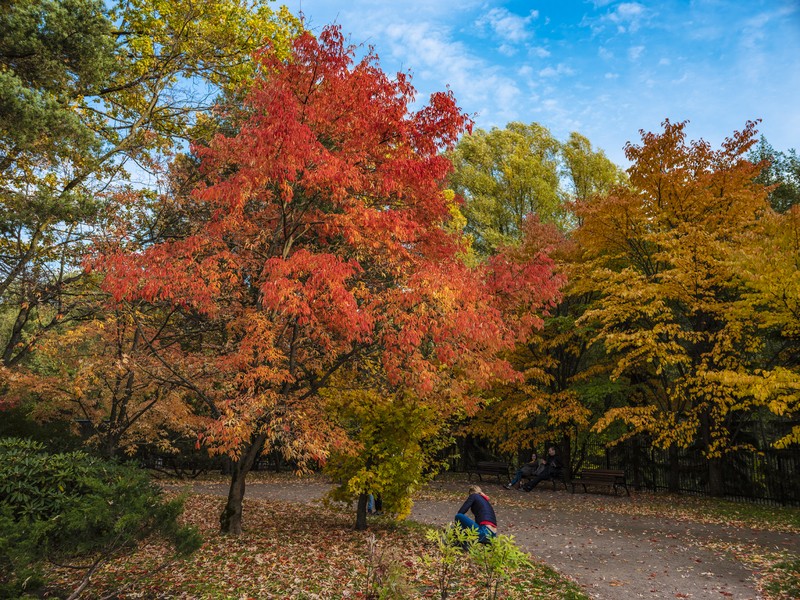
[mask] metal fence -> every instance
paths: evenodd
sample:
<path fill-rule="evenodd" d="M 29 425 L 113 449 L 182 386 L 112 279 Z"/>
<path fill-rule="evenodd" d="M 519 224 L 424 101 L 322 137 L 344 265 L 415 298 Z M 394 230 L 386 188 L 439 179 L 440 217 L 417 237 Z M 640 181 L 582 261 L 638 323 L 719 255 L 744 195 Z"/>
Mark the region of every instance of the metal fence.
<path fill-rule="evenodd" d="M 584 468 L 620 469 L 625 471 L 628 484 L 636 490 L 657 491 L 669 491 L 671 478 L 676 492 L 691 495 L 711 495 L 709 476 L 709 462 L 698 448 L 681 449 L 671 452 L 652 447 L 641 440 L 634 439 L 611 447 L 598 443 L 576 445 L 570 449 L 569 466 L 571 475 Z M 721 497 L 736 501 L 800 506 L 800 447 L 783 450 L 769 449 L 759 452 L 732 452 L 719 459 L 722 477 Z M 521 452 L 519 456 L 499 456 L 491 452 L 479 440 L 461 438 L 454 447 L 440 454 L 439 458 L 448 463 L 451 471 L 466 472 L 467 466 L 481 460 L 500 460 L 516 463 L 527 459 L 529 451 Z"/>
<path fill-rule="evenodd" d="M 700 450 L 691 448 L 679 450 L 671 456 L 669 451 L 651 447 L 633 441 L 608 448 L 598 444 L 587 447 L 582 468 L 608 468 L 625 470 L 628 481 L 637 489 L 656 491 L 668 490 L 671 476 L 675 478 L 678 492 L 689 494 L 710 495 L 709 463 Z M 722 478 L 722 496 L 731 499 L 790 505 L 800 505 L 800 449 L 788 450 L 769 449 L 762 452 L 732 452 L 719 459 Z"/>

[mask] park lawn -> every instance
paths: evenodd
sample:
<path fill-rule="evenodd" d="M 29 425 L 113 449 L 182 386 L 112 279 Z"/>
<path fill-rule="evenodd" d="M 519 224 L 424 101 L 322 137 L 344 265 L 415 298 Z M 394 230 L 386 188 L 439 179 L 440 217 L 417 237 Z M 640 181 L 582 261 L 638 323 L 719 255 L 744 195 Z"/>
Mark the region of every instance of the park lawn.
<path fill-rule="evenodd" d="M 377 518 L 366 532 L 355 532 L 352 514 L 331 509 L 253 499 L 245 500 L 245 531 L 239 538 L 218 534 L 218 520 L 225 498 L 192 494 L 187 497 L 183 520 L 198 527 L 204 540 L 202 548 L 189 559 L 172 563 L 158 572 L 152 573 L 167 557 L 166 548 L 157 544 L 141 547 L 134 553 L 98 572 L 86 597 L 100 598 L 126 585 L 130 586 L 117 597 L 126 599 L 169 598 L 251 599 L 274 598 L 368 598 L 368 571 L 379 573 L 385 581 L 384 586 L 406 591 L 406 596 L 396 591 L 392 598 L 439 598 L 435 566 L 430 563 L 435 547 L 425 539 L 426 527 L 415 523 L 397 523 L 387 518 Z M 506 598 L 557 599 L 586 599 L 578 586 L 545 565 L 532 563 L 514 572 L 504 588 Z M 461 583 L 451 588 L 451 598 L 485 597 L 474 568 L 466 559 L 458 566 Z M 61 586 L 67 587 L 71 573 L 61 570 L 56 572 Z M 375 550 L 372 561 L 368 558 L 371 540 Z"/>

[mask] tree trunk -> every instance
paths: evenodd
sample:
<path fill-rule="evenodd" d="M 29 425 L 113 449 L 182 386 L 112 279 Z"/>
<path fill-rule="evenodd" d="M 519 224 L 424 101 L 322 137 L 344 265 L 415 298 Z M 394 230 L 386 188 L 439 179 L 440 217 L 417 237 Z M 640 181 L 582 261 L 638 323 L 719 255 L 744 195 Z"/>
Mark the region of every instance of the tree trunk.
<path fill-rule="evenodd" d="M 675 493 L 679 492 L 680 484 L 679 476 L 680 468 L 678 460 L 678 447 L 674 444 L 668 448 L 668 458 L 669 462 L 668 467 L 668 491 Z"/>
<path fill-rule="evenodd" d="M 718 458 L 710 458 L 708 461 L 708 474 L 709 494 L 713 496 L 720 496 L 724 495 L 724 482 L 722 465 L 722 461 Z"/>
<path fill-rule="evenodd" d="M 252 468 L 258 455 L 264 446 L 266 435 L 260 434 L 254 438 L 237 461 L 233 463 L 230 486 L 227 501 L 220 517 L 221 532 L 226 534 L 237 535 L 242 534 L 242 509 L 245 492 L 245 482 L 246 476 Z"/>
<path fill-rule="evenodd" d="M 713 496 L 721 496 L 724 492 L 724 488 L 722 468 L 722 462 L 719 458 L 707 458 L 708 493 Z M 701 426 L 703 449 L 707 457 L 712 444 L 711 423 L 712 416 L 707 409 L 701 416 Z"/>
<path fill-rule="evenodd" d="M 367 529 L 367 512 L 368 494 L 364 493 L 360 493 L 358 497 L 355 528 L 359 531 L 363 531 Z"/>
<path fill-rule="evenodd" d="M 571 439 L 568 434 L 564 434 L 561 444 L 562 467 L 563 473 L 564 481 L 571 481 L 572 477 L 572 452 Z"/>

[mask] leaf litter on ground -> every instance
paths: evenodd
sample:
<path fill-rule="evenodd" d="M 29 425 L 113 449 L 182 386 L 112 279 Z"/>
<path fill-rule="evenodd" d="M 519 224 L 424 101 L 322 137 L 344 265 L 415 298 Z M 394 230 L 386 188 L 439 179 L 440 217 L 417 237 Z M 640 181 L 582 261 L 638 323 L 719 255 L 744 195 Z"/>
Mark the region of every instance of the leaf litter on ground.
<path fill-rule="evenodd" d="M 384 560 L 394 563 L 394 571 L 405 579 L 410 598 L 439 598 L 435 573 L 428 558 L 434 553 L 434 546 L 425 539 L 423 525 L 398 523 L 387 517 L 374 519 L 368 533 L 353 530 L 353 514 L 336 509 L 260 499 L 245 499 L 245 531 L 237 538 L 219 533 L 218 517 L 226 500 L 218 496 L 189 494 L 182 521 L 195 525 L 205 540 L 201 549 L 186 561 L 177 561 L 161 572 L 150 574 L 156 567 L 169 557 L 167 545 L 145 544 L 129 556 L 105 566 L 95 576 L 92 586 L 82 598 L 101 598 L 128 584 L 127 588 L 116 597 L 122 599 L 189 599 L 202 598 L 239 600 L 281 598 L 320 599 L 368 598 L 368 536 L 374 535 L 377 543 L 384 551 Z M 533 561 L 512 574 L 505 586 L 506 599 L 586 599 L 576 584 L 547 566 Z M 480 577 L 465 556 L 451 591 L 451 598 L 480 597 L 484 595 Z M 67 588 L 75 574 L 66 570 L 55 569 L 56 585 Z"/>

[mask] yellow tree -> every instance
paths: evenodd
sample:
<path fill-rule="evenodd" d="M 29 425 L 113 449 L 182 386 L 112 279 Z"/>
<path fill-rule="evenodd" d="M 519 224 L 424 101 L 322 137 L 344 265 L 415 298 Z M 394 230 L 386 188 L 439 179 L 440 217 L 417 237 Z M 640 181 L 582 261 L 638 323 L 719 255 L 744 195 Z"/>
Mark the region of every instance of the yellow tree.
<path fill-rule="evenodd" d="M 759 169 L 743 157 L 754 142 L 754 122 L 728 139 L 715 151 L 705 141 L 686 143 L 685 123 L 664 122 L 661 134 L 642 133 L 642 145 L 627 144 L 626 155 L 631 162 L 629 187 L 616 189 L 607 196 L 581 204 L 577 210 L 583 224 L 574 234 L 589 259 L 591 278 L 588 286 L 603 296 L 584 317 L 584 322 L 596 321 L 599 339 L 615 360 L 613 378 L 627 378 L 633 385 L 628 407 L 610 409 L 596 427 L 600 429 L 619 419 L 628 425 L 630 433 L 647 432 L 658 446 L 674 450 L 698 443 L 709 460 L 709 484 L 712 492 L 720 491 L 722 483 L 717 458 L 735 443 L 728 429 L 735 414 L 753 409 L 740 401 L 716 376 L 723 372 L 751 372 L 758 360 L 759 336 L 753 324 L 736 311 L 744 291 L 742 277 L 730 261 L 744 237 L 757 228 L 759 219 L 769 212 L 766 189 L 753 181 Z M 670 485 L 677 485 L 675 470 Z"/>
<path fill-rule="evenodd" d="M 761 227 L 746 240 L 732 264 L 742 275 L 749 289 L 737 307 L 742 319 L 748 319 L 760 330 L 763 343 L 760 367 L 747 373 L 731 370 L 720 373 L 717 378 L 720 383 L 728 386 L 732 395 L 741 403 L 757 403 L 774 415 L 775 431 L 771 432 L 770 440 L 778 447 L 800 444 L 800 426 L 788 418 L 800 412 L 800 207 L 794 206 L 784 213 L 770 213 L 761 222 Z"/>

